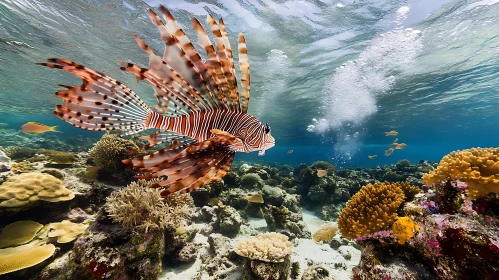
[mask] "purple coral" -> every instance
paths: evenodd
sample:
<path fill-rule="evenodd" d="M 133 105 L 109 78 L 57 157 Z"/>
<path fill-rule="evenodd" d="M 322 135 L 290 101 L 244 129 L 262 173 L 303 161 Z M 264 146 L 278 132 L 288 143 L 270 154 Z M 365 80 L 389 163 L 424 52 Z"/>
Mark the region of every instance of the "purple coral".
<path fill-rule="evenodd" d="M 466 182 L 458 181 L 460 180 L 455 180 L 450 182 L 452 186 L 458 190 L 463 191 L 467 189 L 468 189 L 468 184 Z"/>
<path fill-rule="evenodd" d="M 425 209 L 428 213 L 433 214 L 438 214 L 439 212 L 439 204 L 433 201 L 422 201 L 420 204 L 421 207 Z"/>

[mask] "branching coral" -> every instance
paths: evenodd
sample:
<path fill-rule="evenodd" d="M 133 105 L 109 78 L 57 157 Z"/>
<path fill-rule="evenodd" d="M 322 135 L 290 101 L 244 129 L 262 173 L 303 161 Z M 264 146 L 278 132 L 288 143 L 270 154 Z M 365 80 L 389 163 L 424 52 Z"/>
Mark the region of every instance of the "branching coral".
<path fill-rule="evenodd" d="M 453 152 L 443 157 L 436 169 L 429 173 L 424 175 L 422 180 L 425 185 L 438 184 L 442 181 L 453 180 L 459 180 L 468 183 L 468 195 L 471 199 L 475 199 L 486 196 L 490 193 L 499 193 L 499 148 L 472 148 L 472 149 Z"/>
<path fill-rule="evenodd" d="M 262 233 L 243 241 L 239 242 L 235 251 L 238 255 L 243 256 L 252 260 L 258 260 L 266 262 L 281 262 L 292 253 L 293 244 L 288 239 L 288 237 L 282 234 L 273 232 Z"/>
<path fill-rule="evenodd" d="M 405 198 L 406 201 L 412 200 L 416 194 L 423 192 L 418 187 L 410 185 L 410 183 L 406 182 L 396 182 L 398 183 L 394 183 L 391 185 L 395 185 L 398 187 L 403 191 Z"/>
<path fill-rule="evenodd" d="M 166 227 L 171 228 L 175 228 L 180 226 L 182 222 L 187 220 L 191 215 L 193 208 L 193 201 L 190 194 L 172 194 L 163 199 L 160 194 L 161 190 L 148 188 L 149 185 L 158 181 L 156 180 L 140 180 L 130 184 L 125 188 L 119 191 L 114 192 L 109 196 L 105 205 L 107 211 L 115 222 L 121 223 L 124 227 L 132 230 L 137 229 L 144 231 L 162 229 Z"/>
<path fill-rule="evenodd" d="M 132 154 L 130 155 L 128 151 L 139 148 L 133 141 L 121 138 L 119 135 L 113 134 L 105 134 L 94 146 L 89 152 L 90 157 L 94 162 L 96 166 L 100 169 L 111 173 L 118 172 L 125 168 L 121 160 L 128 158 L 135 157 L 136 155 Z"/>
<path fill-rule="evenodd" d="M 74 198 L 74 193 L 65 187 L 62 181 L 51 175 L 42 173 L 32 172 L 12 176 L 5 182 L 1 185 L 0 192 L 0 207 L 18 207 L 40 200 L 54 202 L 70 200 Z"/>
<path fill-rule="evenodd" d="M 399 206 L 403 203 L 405 196 L 401 188 L 396 184 L 384 183 L 369 184 L 361 188 L 361 190 L 350 199 L 338 218 L 338 226 L 343 237 L 350 238 L 358 237 L 379 231 L 388 229 L 398 217 L 396 212 Z"/>

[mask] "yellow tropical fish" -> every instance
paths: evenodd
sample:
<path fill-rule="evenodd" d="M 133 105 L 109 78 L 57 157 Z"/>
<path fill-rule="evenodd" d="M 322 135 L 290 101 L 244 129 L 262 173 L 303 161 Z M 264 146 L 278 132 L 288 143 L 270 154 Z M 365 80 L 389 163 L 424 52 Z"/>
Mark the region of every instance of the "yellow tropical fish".
<path fill-rule="evenodd" d="M 402 149 L 406 148 L 407 146 L 407 144 L 403 143 L 399 144 L 396 144 L 395 149 L 401 150 Z"/>
<path fill-rule="evenodd" d="M 392 148 L 389 149 L 385 151 L 385 156 L 389 156 L 393 153 L 394 149 Z"/>
<path fill-rule="evenodd" d="M 373 159 L 377 158 L 377 155 L 368 155 L 368 158 Z"/>
<path fill-rule="evenodd" d="M 221 201 L 217 198 L 211 198 L 208 200 L 208 204 L 211 206 L 217 206 Z"/>
<path fill-rule="evenodd" d="M 293 150 L 290 150 L 286 153 L 291 154 L 293 153 Z"/>
<path fill-rule="evenodd" d="M 41 124 L 40 124 L 33 122 L 29 122 L 21 126 L 20 130 L 24 133 L 29 134 L 38 134 L 50 131 L 51 132 L 60 132 L 56 130 L 55 131 L 56 126 L 48 126 Z"/>
<path fill-rule="evenodd" d="M 317 170 L 317 176 L 319 177 L 323 177 L 327 175 L 327 171 L 323 170 L 319 169 L 321 170 Z"/>
<path fill-rule="evenodd" d="M 246 198 L 249 202 L 256 203 L 264 203 L 264 200 L 261 194 L 258 193 L 250 196 L 247 196 Z"/>
<path fill-rule="evenodd" d="M 388 132 L 385 132 L 385 136 L 397 136 L 398 134 L 399 133 L 393 130 L 392 130 Z"/>

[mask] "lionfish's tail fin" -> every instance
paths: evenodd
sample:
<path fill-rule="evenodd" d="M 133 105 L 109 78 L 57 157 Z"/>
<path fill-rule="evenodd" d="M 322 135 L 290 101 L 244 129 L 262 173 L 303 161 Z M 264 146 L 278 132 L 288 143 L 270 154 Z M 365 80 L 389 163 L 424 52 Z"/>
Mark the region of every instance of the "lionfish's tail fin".
<path fill-rule="evenodd" d="M 215 136 L 203 142 L 195 143 L 185 148 L 167 148 L 146 157 L 122 161 L 126 164 L 133 165 L 139 172 L 147 174 L 140 176 L 136 178 L 156 178 L 167 176 L 164 180 L 150 187 L 165 188 L 161 193 L 164 196 L 177 192 L 185 193 L 193 191 L 207 183 L 221 179 L 228 171 L 232 163 L 235 154 L 233 147 L 238 145 L 242 141 L 229 133 L 218 131 L 212 131 Z"/>
<path fill-rule="evenodd" d="M 122 136 L 136 133 L 146 129 L 146 121 L 150 116 L 151 111 L 147 105 L 131 90 L 120 82 L 109 77 L 103 74 L 68 60 L 57 58 L 48 59 L 46 63 L 37 63 L 40 65 L 55 69 L 60 69 L 65 70 L 74 74 L 82 79 L 83 83 L 78 86 L 74 86 L 58 85 L 66 89 L 57 91 L 56 94 L 64 101 L 64 105 L 56 105 L 55 115 L 74 126 L 88 130 L 118 130 L 123 132 Z"/>

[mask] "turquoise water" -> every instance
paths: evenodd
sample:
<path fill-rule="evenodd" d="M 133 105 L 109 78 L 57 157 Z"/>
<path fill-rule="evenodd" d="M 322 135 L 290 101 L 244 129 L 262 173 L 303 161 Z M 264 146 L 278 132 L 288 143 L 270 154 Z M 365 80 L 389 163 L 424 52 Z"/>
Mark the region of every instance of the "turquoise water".
<path fill-rule="evenodd" d="M 63 140 L 69 137 L 99 138 L 103 133 L 89 133 L 76 129 L 54 117 L 50 112 L 60 100 L 53 94 L 57 88 L 55 84 L 77 82 L 71 75 L 34 65 L 49 57 L 65 57 L 102 72 L 125 83 L 150 105 L 156 104 L 151 89 L 146 83 L 137 84 L 132 76 L 119 70 L 115 63 L 119 61 L 131 61 L 140 65 L 146 64 L 147 58 L 133 40 L 132 35 L 137 33 L 157 51 L 162 48 L 155 29 L 143 11 L 150 5 L 164 4 L 171 10 L 191 38 L 195 38 L 188 23 L 190 18 L 198 17 L 203 24 L 207 13 L 224 18 L 232 44 L 236 45 L 236 33 L 245 32 L 250 58 L 252 92 L 249 112 L 270 125 L 277 144 L 262 157 L 252 154 L 240 154 L 236 160 L 293 163 L 309 163 L 319 160 L 327 160 L 342 166 L 367 166 L 391 164 L 403 158 L 416 162 L 423 159 L 437 161 L 444 155 L 454 150 L 475 147 L 497 147 L 495 123 L 498 118 L 499 50 L 499 3 L 493 0 L 483 1 L 196 1 L 94 1 L 76 2 L 7 0 L 0 3 L 0 119 L 11 129 L 17 130 L 27 120 L 58 126 L 63 133 L 56 136 Z M 398 130 L 400 142 L 408 143 L 408 147 L 385 158 L 384 153 L 394 137 L 384 137 L 384 131 Z M 379 155 L 376 159 L 367 159 L 372 154 Z M 47 135 L 30 136 L 42 138 Z"/>

